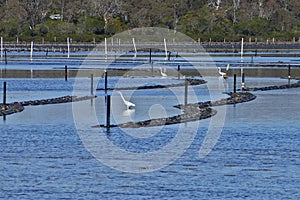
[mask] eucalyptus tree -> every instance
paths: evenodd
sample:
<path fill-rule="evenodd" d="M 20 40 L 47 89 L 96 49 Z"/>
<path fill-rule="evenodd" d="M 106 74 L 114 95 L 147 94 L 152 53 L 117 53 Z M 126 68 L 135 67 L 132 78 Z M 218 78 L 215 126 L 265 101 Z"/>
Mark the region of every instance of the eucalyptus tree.
<path fill-rule="evenodd" d="M 110 19 L 116 16 L 121 12 L 122 2 L 121 0 L 93 0 L 92 3 L 92 10 L 94 14 L 98 16 L 104 20 L 104 29 L 107 34 L 107 32 L 108 24 Z"/>
<path fill-rule="evenodd" d="M 38 23 L 39 25 L 42 21 L 47 15 L 48 10 L 48 6 L 50 2 L 50 0 L 19 0 L 19 4 L 21 7 L 26 13 L 26 19 L 30 26 L 29 28 L 33 31 Z"/>

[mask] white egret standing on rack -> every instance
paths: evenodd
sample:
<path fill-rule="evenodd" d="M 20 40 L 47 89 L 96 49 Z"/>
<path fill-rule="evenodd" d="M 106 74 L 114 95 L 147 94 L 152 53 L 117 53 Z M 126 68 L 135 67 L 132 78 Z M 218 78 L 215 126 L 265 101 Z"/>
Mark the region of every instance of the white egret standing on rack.
<path fill-rule="evenodd" d="M 119 93 L 123 101 L 127 108 L 128 109 L 133 109 L 135 106 L 136 105 L 126 100 L 125 99 L 121 92 L 119 90 L 118 94 Z"/>
<path fill-rule="evenodd" d="M 220 75 L 221 76 L 226 79 L 228 76 L 227 75 L 228 69 L 229 71 L 230 64 L 227 64 L 226 71 L 227 72 L 222 72 L 220 67 L 218 67 L 218 71 Z"/>

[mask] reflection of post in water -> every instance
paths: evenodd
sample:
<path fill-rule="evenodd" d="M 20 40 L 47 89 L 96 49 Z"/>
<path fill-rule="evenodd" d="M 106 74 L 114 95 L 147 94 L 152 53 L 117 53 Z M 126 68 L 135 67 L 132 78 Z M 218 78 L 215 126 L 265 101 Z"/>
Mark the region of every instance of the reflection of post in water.
<path fill-rule="evenodd" d="M 291 72 L 291 67 L 289 63 L 288 68 L 288 83 L 290 87 Z"/>

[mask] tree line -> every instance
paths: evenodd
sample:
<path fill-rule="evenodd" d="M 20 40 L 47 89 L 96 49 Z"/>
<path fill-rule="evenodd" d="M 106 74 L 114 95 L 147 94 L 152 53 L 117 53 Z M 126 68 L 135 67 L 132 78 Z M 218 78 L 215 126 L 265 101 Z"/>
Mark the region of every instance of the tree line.
<path fill-rule="evenodd" d="M 20 41 L 37 40 L 54 41 L 65 41 L 65 37 L 72 37 L 73 41 L 92 41 L 94 38 L 99 41 L 108 36 L 130 29 L 140 27 L 161 27 L 170 29 L 184 33 L 195 39 L 219 41 L 225 40 L 230 41 L 238 40 L 242 37 L 249 38 L 255 37 L 264 39 L 291 40 L 299 37 L 300 25 L 300 0 L 171 0 L 173 1 L 165 0 L 0 0 L 0 35 L 9 40 L 15 40 L 17 36 Z M 56 18 L 52 18 L 55 14 Z"/>

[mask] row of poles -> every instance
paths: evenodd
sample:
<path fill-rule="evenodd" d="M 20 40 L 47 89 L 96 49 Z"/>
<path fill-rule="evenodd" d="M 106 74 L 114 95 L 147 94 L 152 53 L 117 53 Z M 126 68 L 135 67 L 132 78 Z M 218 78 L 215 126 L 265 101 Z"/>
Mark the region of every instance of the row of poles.
<path fill-rule="evenodd" d="M 3 58 L 3 53 L 4 51 L 4 55 L 6 64 L 7 64 L 6 54 L 7 50 L 8 49 L 4 48 L 4 44 L 3 37 L 1 37 L 0 40 L 0 52 L 1 62 Z M 31 41 L 30 46 L 30 60 L 34 59 L 33 58 L 34 45 L 34 41 Z M 68 36 L 67 41 L 67 58 L 71 57 L 70 56 L 70 44 L 71 40 Z M 48 50 L 47 53 L 48 55 Z"/>
<path fill-rule="evenodd" d="M 3 57 L 3 52 L 7 53 L 6 52 L 6 48 L 3 47 L 4 42 L 3 41 L 3 37 L 1 37 L 0 42 L 0 47 L 1 61 Z M 70 48 L 71 38 L 68 37 L 67 40 L 67 58 L 71 57 L 70 56 Z M 104 52 L 106 59 L 108 55 L 108 50 L 107 39 L 106 37 L 104 40 Z M 35 42 L 31 41 L 30 46 L 30 60 L 34 59 L 33 58 L 34 43 Z M 132 41 L 135 53 L 134 56 L 135 58 L 137 55 L 137 50 L 136 43 L 134 38 L 132 38 Z M 167 45 L 165 37 L 164 40 L 164 45 L 166 57 L 167 60 L 169 56 L 169 54 L 167 49 Z M 47 53 L 48 55 L 48 52 Z"/>
<path fill-rule="evenodd" d="M 164 46 L 166 59 L 169 59 L 170 57 L 170 52 L 168 52 L 167 46 L 167 42 L 165 38 L 164 37 L 163 43 L 164 41 Z M 71 38 L 67 37 L 67 58 L 71 57 L 70 56 L 70 48 Z M 104 41 L 104 52 L 107 59 L 108 52 L 108 49 L 107 38 L 105 38 Z M 1 37 L 0 46 L 1 60 L 3 56 L 4 47 L 3 49 L 3 46 L 4 42 L 3 41 L 3 37 Z M 30 59 L 32 60 L 33 57 L 34 43 L 35 42 L 31 41 L 30 50 Z M 244 38 L 242 38 L 241 41 L 241 49 L 240 56 L 243 57 L 244 49 Z M 135 58 L 137 55 L 137 50 L 136 43 L 134 38 L 132 38 L 132 41 L 135 53 L 134 56 Z M 120 38 L 119 40 L 119 46 L 120 44 Z M 113 42 L 113 37 L 112 40 Z"/>

